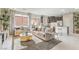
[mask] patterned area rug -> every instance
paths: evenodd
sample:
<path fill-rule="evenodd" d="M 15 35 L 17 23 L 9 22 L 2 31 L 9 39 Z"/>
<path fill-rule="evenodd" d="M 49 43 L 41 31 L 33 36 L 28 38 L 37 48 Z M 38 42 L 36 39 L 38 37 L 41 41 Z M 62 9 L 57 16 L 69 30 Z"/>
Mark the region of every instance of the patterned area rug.
<path fill-rule="evenodd" d="M 24 46 L 29 46 L 26 48 L 20 50 L 50 50 L 51 49 L 62 41 L 54 39 L 51 40 L 46 42 L 44 41 L 37 44 L 35 44 L 35 43 L 32 39 L 32 41 L 25 42 L 21 42 L 21 45 Z"/>

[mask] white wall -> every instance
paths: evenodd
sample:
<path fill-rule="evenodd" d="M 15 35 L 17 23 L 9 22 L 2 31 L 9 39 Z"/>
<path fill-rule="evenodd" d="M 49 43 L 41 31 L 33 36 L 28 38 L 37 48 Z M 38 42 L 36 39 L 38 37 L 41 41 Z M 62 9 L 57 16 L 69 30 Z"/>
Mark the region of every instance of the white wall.
<path fill-rule="evenodd" d="M 66 27 L 68 26 L 69 28 L 69 34 L 72 35 L 73 33 L 73 13 L 69 13 L 71 14 L 65 14 L 63 17 L 63 26 Z"/>

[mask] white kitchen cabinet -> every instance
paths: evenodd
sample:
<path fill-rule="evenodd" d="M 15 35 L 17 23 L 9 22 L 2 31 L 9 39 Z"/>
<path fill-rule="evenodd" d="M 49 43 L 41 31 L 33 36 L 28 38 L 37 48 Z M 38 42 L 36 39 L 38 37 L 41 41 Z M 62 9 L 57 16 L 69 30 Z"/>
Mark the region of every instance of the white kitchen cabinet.
<path fill-rule="evenodd" d="M 67 35 L 67 27 L 56 27 L 56 33 L 58 33 L 60 35 Z"/>

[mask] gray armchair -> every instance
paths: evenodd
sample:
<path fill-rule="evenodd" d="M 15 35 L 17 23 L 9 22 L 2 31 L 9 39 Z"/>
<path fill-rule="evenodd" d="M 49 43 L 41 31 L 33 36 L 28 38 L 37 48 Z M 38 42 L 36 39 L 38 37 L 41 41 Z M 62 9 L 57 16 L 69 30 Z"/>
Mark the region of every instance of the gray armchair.
<path fill-rule="evenodd" d="M 55 36 L 55 35 L 50 33 L 45 33 L 45 41 L 48 41 L 56 37 Z"/>

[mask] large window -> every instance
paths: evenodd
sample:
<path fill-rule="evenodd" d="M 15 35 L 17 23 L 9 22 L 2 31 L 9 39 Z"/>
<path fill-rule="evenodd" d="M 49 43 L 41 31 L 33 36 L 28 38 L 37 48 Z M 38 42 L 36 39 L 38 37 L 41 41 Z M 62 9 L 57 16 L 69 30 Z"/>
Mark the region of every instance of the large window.
<path fill-rule="evenodd" d="M 32 25 L 38 25 L 36 26 L 40 25 L 40 18 L 38 17 L 32 17 L 31 22 Z"/>
<path fill-rule="evenodd" d="M 25 15 L 20 15 L 16 14 L 15 17 L 15 27 L 16 27 L 26 26 L 24 27 L 29 26 L 29 17 Z"/>

